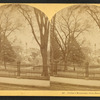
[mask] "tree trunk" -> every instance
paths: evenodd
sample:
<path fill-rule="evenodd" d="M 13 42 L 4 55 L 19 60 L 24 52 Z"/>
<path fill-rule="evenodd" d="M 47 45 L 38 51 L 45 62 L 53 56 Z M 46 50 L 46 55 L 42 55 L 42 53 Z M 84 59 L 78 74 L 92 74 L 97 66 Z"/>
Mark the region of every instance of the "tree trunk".
<path fill-rule="evenodd" d="M 75 70 L 75 66 L 73 62 L 74 72 Z"/>
<path fill-rule="evenodd" d="M 4 66 L 6 70 L 6 66 L 5 55 L 5 32 L 4 34 L 4 45 L 3 43 L 4 47 L 3 49 L 4 53 L 3 56 L 4 54 Z"/>
<path fill-rule="evenodd" d="M 53 51 L 51 46 L 50 48 L 50 66 L 51 64 L 50 69 L 50 75 L 53 75 L 54 64 L 53 61 L 54 63 L 53 55 Z"/>
<path fill-rule="evenodd" d="M 6 62 L 4 57 L 4 65 L 6 71 Z"/>
<path fill-rule="evenodd" d="M 19 60 L 17 63 L 17 75 L 19 78 L 20 74 L 20 66 L 21 62 Z"/>
<path fill-rule="evenodd" d="M 51 75 L 53 75 L 53 71 L 54 67 L 53 63 L 51 63 L 50 74 Z"/>
<path fill-rule="evenodd" d="M 67 60 L 65 56 L 64 65 L 64 70 L 65 72 L 68 68 L 67 67 Z"/>
<path fill-rule="evenodd" d="M 74 72 L 75 70 L 75 65 L 74 67 Z"/>
<path fill-rule="evenodd" d="M 0 60 L 2 60 L 2 53 L 1 55 L 2 48 L 1 43 L 2 45 L 1 39 L 1 35 L 0 37 Z"/>
<path fill-rule="evenodd" d="M 59 63 L 55 62 L 54 71 L 54 75 L 57 75 L 57 68 L 58 64 Z"/>
<path fill-rule="evenodd" d="M 48 76 L 48 72 L 47 59 L 47 50 L 43 49 L 41 51 L 43 66 L 43 71 L 41 75 L 42 76 Z"/>
<path fill-rule="evenodd" d="M 2 45 L 1 40 L 1 35 L 0 38 L 0 55 L 1 53 L 1 46 L 2 48 L 1 43 Z"/>
<path fill-rule="evenodd" d="M 85 75 L 87 79 L 89 76 L 89 64 L 90 63 L 86 62 L 85 69 Z"/>
<path fill-rule="evenodd" d="M 65 62 L 64 67 L 64 71 L 68 70 L 67 69 L 67 62 Z"/>

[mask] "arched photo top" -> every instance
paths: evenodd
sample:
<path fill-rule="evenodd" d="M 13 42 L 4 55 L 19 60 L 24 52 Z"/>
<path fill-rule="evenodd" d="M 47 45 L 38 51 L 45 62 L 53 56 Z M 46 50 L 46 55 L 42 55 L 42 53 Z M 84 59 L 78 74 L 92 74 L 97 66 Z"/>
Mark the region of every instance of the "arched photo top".
<path fill-rule="evenodd" d="M 65 8 L 56 13 L 53 17 L 51 21 L 51 31 L 50 35 L 51 43 L 51 51 L 52 49 L 51 56 L 51 62 L 53 63 L 57 61 L 58 65 L 59 68 L 61 66 L 58 64 L 63 64 L 63 70 L 67 70 L 68 68 L 68 66 L 72 66 L 74 64 L 82 66 L 87 62 L 89 62 L 89 66 L 98 64 L 99 66 L 99 61 L 100 43 L 100 7 L 95 5 L 90 5 L 86 4 L 88 5 L 76 5 L 68 7 Z M 57 72 L 57 69 L 56 70 Z"/>
<path fill-rule="evenodd" d="M 0 7 L 0 42 L 1 52 L 0 50 L 1 57 L 1 61 L 5 63 L 4 64 L 5 70 L 7 67 L 7 63 L 13 64 L 11 61 L 15 61 L 13 63 L 16 64 L 16 62 L 20 62 L 21 64 L 25 64 L 25 65 L 29 64 L 30 66 L 29 68 L 33 70 L 32 67 L 35 66 L 40 66 L 39 75 L 44 77 L 47 79 L 49 79 L 49 72 L 48 74 L 49 68 L 49 61 L 48 59 L 50 50 L 48 49 L 49 45 L 49 35 L 50 23 L 47 16 L 42 12 L 36 8 L 23 4 L 8 4 Z M 6 46 L 9 45 L 9 47 Z"/>

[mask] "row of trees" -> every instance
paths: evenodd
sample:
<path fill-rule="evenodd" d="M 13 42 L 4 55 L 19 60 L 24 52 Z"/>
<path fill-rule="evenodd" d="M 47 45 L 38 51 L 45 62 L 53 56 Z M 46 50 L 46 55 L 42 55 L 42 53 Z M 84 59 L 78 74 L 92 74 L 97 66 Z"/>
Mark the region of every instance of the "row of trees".
<path fill-rule="evenodd" d="M 57 70 L 57 66 L 56 65 L 61 61 L 63 61 L 65 65 L 64 70 L 67 69 L 67 62 L 69 61 L 75 63 L 82 63 L 85 58 L 81 48 L 81 46 L 84 42 L 83 40 L 80 44 L 77 42 L 77 38 L 83 33 L 87 31 L 90 27 L 90 26 L 87 22 L 83 22 L 81 21 L 79 13 L 75 13 L 77 9 L 81 9 L 77 6 L 74 6 L 70 8 L 67 10 L 65 15 L 63 14 L 60 15 L 60 21 L 59 18 L 58 19 L 57 14 L 52 18 L 51 23 L 51 25 L 48 19 L 45 15 L 45 14 L 40 11 L 37 9 L 36 8 L 32 9 L 32 12 L 34 9 L 34 17 L 35 15 L 34 19 L 31 12 L 31 8 L 30 10 L 29 7 L 17 4 L 13 6 L 17 7 L 18 11 L 26 20 L 31 29 L 31 33 L 33 34 L 34 38 L 38 45 L 40 49 L 42 58 L 43 65 L 43 69 L 42 76 L 48 76 L 48 63 L 47 65 L 48 51 L 47 53 L 48 48 L 49 34 L 50 32 L 50 42 L 51 46 L 50 50 L 51 64 L 51 72 L 53 72 L 53 70 Z M 14 25 L 11 21 L 9 15 L 3 10 L 10 6 L 5 6 L 1 12 L 0 15 L 0 51 L 1 57 L 3 53 L 4 54 L 3 58 L 5 63 L 5 57 L 6 53 L 8 55 L 10 54 L 14 55 L 12 47 L 10 43 L 9 41 L 8 43 L 8 38 L 15 30 L 19 30 L 19 27 L 21 27 L 21 25 Z M 86 12 L 91 16 L 98 26 L 100 29 L 99 18 L 99 13 L 95 11 L 88 6 L 86 6 Z M 35 19 L 38 27 L 38 31 L 40 38 L 41 39 L 38 39 L 36 30 L 34 27 L 34 21 Z M 5 50 L 9 50 L 9 54 L 7 51 Z M 54 63 L 55 63 L 55 67 L 53 67 Z M 7 45 L 5 48 L 5 43 Z M 4 47 L 2 47 L 2 43 L 3 45 Z M 6 48 L 9 47 L 9 49 Z M 13 8 L 12 6 L 11 8 Z M 11 57 L 10 55 L 9 57 Z M 3 16 L 5 17 L 2 17 Z M 2 22 L 3 21 L 5 22 Z M 7 59 L 7 56 L 6 57 Z"/>
<path fill-rule="evenodd" d="M 14 52 L 13 48 L 7 38 L 6 39 L 6 36 L 4 40 L 1 40 L 1 44 L 0 47 L 1 45 L 0 54 L 0 60 L 2 61 L 5 68 L 6 70 L 6 62 L 14 62 L 16 57 L 16 53 Z"/>
<path fill-rule="evenodd" d="M 50 23 L 48 19 L 44 14 L 45 13 L 43 13 L 37 9 L 35 8 L 33 9 L 34 11 L 35 16 L 38 26 L 40 38 L 40 40 L 37 39 L 39 38 L 35 35 L 37 34 L 34 28 L 34 24 L 33 26 L 34 22 L 34 19 L 33 19 L 31 14 L 27 13 L 30 12 L 30 9 L 27 8 L 20 5 L 18 5 L 19 9 L 19 11 L 27 21 L 31 29 L 31 31 L 37 43 L 40 48 L 41 56 L 42 56 L 43 68 L 42 76 L 48 76 L 48 70 L 47 59 L 47 55 L 48 41 L 49 33 Z"/>
<path fill-rule="evenodd" d="M 52 22 L 51 37 L 51 51 L 53 52 L 51 52 L 54 59 L 53 58 L 51 62 L 54 62 L 55 64 L 55 60 L 58 60 L 58 62 L 62 60 L 63 61 L 65 65 L 64 70 L 68 69 L 67 68 L 67 62 L 69 61 L 75 63 L 82 63 L 85 58 L 83 53 L 81 49 L 81 46 L 84 41 L 83 40 L 81 44 L 80 45 L 77 41 L 77 37 L 79 37 L 83 32 L 88 31 L 88 30 L 90 26 L 86 23 L 82 23 L 79 18 L 79 15 L 78 15 L 74 13 L 77 8 L 78 7 L 74 7 L 69 9 L 68 10 L 65 16 L 62 14 L 60 18 L 61 21 L 60 22 L 58 18 L 56 18 L 56 14 L 53 18 Z M 57 45 L 55 45 L 56 42 Z M 59 52 L 56 51 L 60 50 L 59 51 Z M 57 55 L 56 57 L 54 56 Z M 55 43 L 54 42 L 55 40 Z"/>
<path fill-rule="evenodd" d="M 100 13 L 98 7 L 94 6 L 95 7 L 89 6 L 85 6 L 81 7 L 79 6 L 75 6 L 70 8 L 63 14 L 62 12 L 59 18 L 57 17 L 57 13 L 53 18 L 51 24 L 51 63 L 52 69 L 51 67 L 52 73 L 50 74 L 56 73 L 57 75 L 57 63 L 64 62 L 65 66 L 64 64 L 65 68 L 64 66 L 64 71 L 67 70 L 67 63 L 69 62 L 79 64 L 81 64 L 89 60 L 86 59 L 88 58 L 86 52 L 84 53 L 82 49 L 85 49 L 83 48 L 82 47 L 83 42 L 84 44 L 84 39 L 80 44 L 77 40 L 78 37 L 83 33 L 87 31 L 88 32 L 91 26 L 91 24 L 87 23 L 87 19 L 86 22 L 82 22 L 80 18 L 81 13 L 80 15 L 81 10 L 85 11 L 86 14 L 90 15 L 90 16 L 96 23 L 99 28 L 100 28 Z M 77 10 L 80 10 L 79 14 L 78 12 L 77 14 Z M 88 54 L 88 51 L 87 52 Z M 74 69 L 75 71 L 75 68 Z"/>
<path fill-rule="evenodd" d="M 20 30 L 18 29 L 22 26 L 18 24 L 18 25 L 12 21 L 11 14 L 12 10 L 15 8 L 17 8 L 18 12 L 22 14 L 22 18 L 23 16 L 27 21 L 31 29 L 31 31 L 37 43 L 40 48 L 41 56 L 42 56 L 43 68 L 42 76 L 48 76 L 48 72 L 47 59 L 47 48 L 48 44 L 49 30 L 50 24 L 47 17 L 42 12 L 35 8 L 30 10 L 29 7 L 28 7 L 21 5 L 17 4 L 19 5 L 8 5 L 1 7 L 2 9 L 1 8 L 0 19 L 0 55 L 1 53 L 0 58 L 3 59 L 5 67 L 6 67 L 6 61 L 8 58 L 7 57 L 12 57 L 11 56 L 12 54 L 14 59 L 15 57 L 14 50 L 12 49 L 12 45 L 8 40 L 8 38 L 11 34 L 12 33 L 16 30 Z M 38 26 L 37 28 L 39 29 L 40 39 L 39 41 L 38 38 L 36 35 L 37 34 L 33 25 L 34 23 L 34 18 L 32 18 L 33 16 L 28 12 L 31 12 L 31 10 L 33 11 L 34 9 L 35 19 L 36 21 Z M 7 13 L 7 10 L 6 9 L 10 9 Z M 5 58 L 6 56 L 6 59 Z M 10 58 L 9 59 L 10 60 Z"/>
<path fill-rule="evenodd" d="M 7 5 L 0 8 L 1 9 L 0 12 L 0 59 L 4 64 L 5 70 L 6 68 L 6 62 L 11 62 L 15 61 L 16 55 L 15 51 L 13 49 L 12 44 L 14 41 L 11 43 L 8 38 L 9 38 L 9 37 L 14 31 L 19 30 L 20 26 L 19 24 L 12 23 L 14 22 L 11 20 L 11 14 L 7 12 L 7 10 L 5 9 L 9 8 L 9 5 Z M 11 8 L 8 10 L 11 11 Z"/>

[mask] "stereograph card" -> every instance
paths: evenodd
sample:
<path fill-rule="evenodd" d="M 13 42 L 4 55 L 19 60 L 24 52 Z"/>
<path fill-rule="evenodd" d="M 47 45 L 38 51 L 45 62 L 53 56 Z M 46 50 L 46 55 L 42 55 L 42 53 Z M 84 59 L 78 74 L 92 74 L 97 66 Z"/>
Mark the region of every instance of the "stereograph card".
<path fill-rule="evenodd" d="M 0 96 L 10 95 L 15 96 L 13 95 L 20 96 L 100 96 L 100 4 L 80 3 L 0 3 Z"/>

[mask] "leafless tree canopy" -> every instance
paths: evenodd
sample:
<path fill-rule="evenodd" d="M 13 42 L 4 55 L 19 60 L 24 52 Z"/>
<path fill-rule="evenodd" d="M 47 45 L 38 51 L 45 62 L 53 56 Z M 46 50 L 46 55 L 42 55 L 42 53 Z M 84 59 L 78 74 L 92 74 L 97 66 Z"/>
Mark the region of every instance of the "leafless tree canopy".
<path fill-rule="evenodd" d="M 39 40 L 37 38 L 36 34 L 38 33 L 35 32 L 34 25 L 33 27 L 34 20 L 32 20 L 32 16 L 30 15 L 33 13 L 29 14 L 29 9 L 27 8 L 23 8 L 20 4 L 19 6 L 19 11 L 25 18 L 28 22 L 31 28 L 32 33 L 34 37 L 40 48 L 41 53 L 43 62 L 43 71 L 42 75 L 45 76 L 48 74 L 47 59 L 47 49 L 48 45 L 49 31 L 49 23 L 48 19 L 42 12 L 35 8 L 33 9 L 34 11 L 35 17 L 38 25 L 40 36 L 40 43 Z"/>

